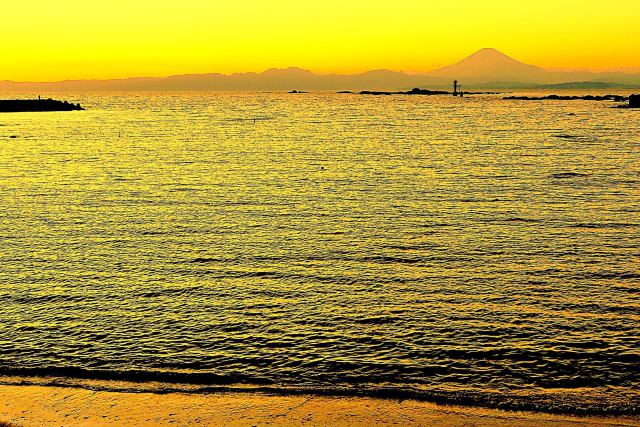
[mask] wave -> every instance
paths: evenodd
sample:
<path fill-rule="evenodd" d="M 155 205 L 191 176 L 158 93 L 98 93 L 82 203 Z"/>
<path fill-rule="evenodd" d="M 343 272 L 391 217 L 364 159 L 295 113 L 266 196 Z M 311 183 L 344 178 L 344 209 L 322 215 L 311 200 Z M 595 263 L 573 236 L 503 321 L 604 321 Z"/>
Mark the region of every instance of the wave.
<path fill-rule="evenodd" d="M 268 121 L 275 120 L 276 118 L 272 116 L 254 116 L 256 117 L 250 116 L 252 117 L 233 117 L 221 119 L 220 122 L 247 122 L 264 121 Z"/>
<path fill-rule="evenodd" d="M 359 261 L 365 262 L 369 262 L 383 264 L 414 264 L 423 262 L 422 258 L 408 258 L 404 257 L 382 256 L 365 256 L 361 257 Z"/>
<path fill-rule="evenodd" d="M 51 294 L 49 295 L 37 295 L 15 296 L 9 296 L 5 298 L 11 301 L 20 304 L 32 304 L 57 303 L 86 303 L 96 301 L 100 298 L 89 295 L 77 295 L 55 294 Z M 4 298 L 0 297 L 0 301 Z"/>
<path fill-rule="evenodd" d="M 554 173 L 550 175 L 549 174 L 550 178 L 559 179 L 564 179 L 575 178 L 586 177 L 590 175 L 582 173 L 574 172 L 560 172 L 558 173 Z"/>
<path fill-rule="evenodd" d="M 640 272 L 626 271 L 597 271 L 595 272 L 584 272 L 580 274 L 576 274 L 575 276 L 580 278 L 589 279 L 615 279 L 619 280 L 640 279 Z"/>
<path fill-rule="evenodd" d="M 195 372 L 162 371 L 142 370 L 118 370 L 88 369 L 76 367 L 34 368 L 17 368 L 1 367 L 0 372 L 0 377 L 23 377 L 28 378 L 33 377 L 48 378 L 52 377 L 85 380 L 101 380 L 139 382 L 159 382 L 169 384 L 216 385 L 242 384 L 247 382 L 248 378 L 238 375 L 223 375 L 211 373 Z M 255 377 L 250 379 L 251 384 L 261 385 L 274 383 L 271 381 Z"/>
<path fill-rule="evenodd" d="M 200 373 L 133 371 L 100 371 L 67 368 L 63 369 L 14 369 L 0 371 L 0 385 L 31 385 L 82 388 L 96 391 L 119 392 L 184 393 L 198 394 L 223 393 L 261 393 L 273 395 L 312 395 L 332 397 L 362 397 L 401 400 L 409 399 L 446 405 L 457 405 L 517 411 L 529 411 L 568 415 L 597 416 L 640 416 L 640 396 L 623 388 L 602 391 L 591 389 L 546 391 L 522 393 L 515 391 L 481 390 L 461 388 L 424 388 L 391 384 L 378 386 L 363 384 L 345 386 L 289 385 L 275 384 L 255 378 L 250 382 L 244 382 L 239 378 Z"/>
<path fill-rule="evenodd" d="M 632 228 L 640 226 L 640 224 L 632 223 L 584 223 L 576 223 L 567 226 L 570 228 L 576 228 L 597 229 L 613 229 Z"/>
<path fill-rule="evenodd" d="M 380 255 L 369 255 L 367 256 L 328 256 L 324 257 L 306 256 L 289 256 L 275 257 L 269 260 L 260 259 L 256 257 L 252 257 L 244 259 L 236 258 L 231 258 L 199 257 L 182 263 L 189 264 L 213 265 L 216 264 L 239 265 L 244 263 L 259 262 L 273 262 L 277 263 L 295 261 L 303 262 L 318 261 L 334 261 L 382 264 L 414 264 L 425 263 L 434 257 L 407 257 Z M 224 271 L 231 277 L 271 277 L 275 278 L 298 277 L 304 277 L 309 276 L 304 274 L 278 272 L 274 271 L 264 271 L 255 270 L 251 271 Z M 413 249 L 404 247 L 397 250 L 411 250 Z"/>
<path fill-rule="evenodd" d="M 582 137 L 577 135 L 563 134 L 558 134 L 554 135 L 551 135 L 555 138 L 562 139 L 568 139 L 570 140 L 575 139 L 579 139 L 584 137 Z"/>
<path fill-rule="evenodd" d="M 501 221 L 511 223 L 539 223 L 543 221 L 539 219 L 520 217 L 510 217 L 512 218 L 507 218 Z"/>

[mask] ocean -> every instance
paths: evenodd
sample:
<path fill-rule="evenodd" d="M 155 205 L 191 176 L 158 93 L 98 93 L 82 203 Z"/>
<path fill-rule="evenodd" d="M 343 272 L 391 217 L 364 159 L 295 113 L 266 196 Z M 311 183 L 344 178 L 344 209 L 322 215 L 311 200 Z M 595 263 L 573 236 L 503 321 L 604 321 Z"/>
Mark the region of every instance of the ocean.
<path fill-rule="evenodd" d="M 608 101 L 507 101 L 498 96 L 368 96 L 326 93 L 140 93 L 64 93 L 53 97 L 81 103 L 87 111 L 0 114 L 0 383 L 101 381 L 101 387 L 122 387 L 123 381 L 175 390 L 205 391 L 258 389 L 273 392 L 377 396 L 503 408 L 582 414 L 638 415 L 640 404 L 640 111 L 613 109 Z"/>

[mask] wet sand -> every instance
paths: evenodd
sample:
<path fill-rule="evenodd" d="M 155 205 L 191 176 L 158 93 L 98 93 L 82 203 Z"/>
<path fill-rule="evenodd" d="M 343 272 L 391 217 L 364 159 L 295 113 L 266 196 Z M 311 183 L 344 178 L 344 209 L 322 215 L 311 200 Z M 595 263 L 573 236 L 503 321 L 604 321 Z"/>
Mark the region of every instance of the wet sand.
<path fill-rule="evenodd" d="M 145 426 L 175 425 L 180 426 L 257 426 L 276 425 L 295 426 L 299 425 L 320 426 L 378 426 L 387 425 L 410 426 L 520 426 L 527 427 L 570 426 L 640 426 L 640 420 L 627 418 L 588 418 L 446 406 L 409 400 L 404 401 L 363 398 L 300 396 L 275 396 L 258 393 L 223 393 L 205 394 L 95 391 L 83 388 L 3 385 L 0 389 L 0 420 L 19 426 L 118 426 L 122 425 Z"/>

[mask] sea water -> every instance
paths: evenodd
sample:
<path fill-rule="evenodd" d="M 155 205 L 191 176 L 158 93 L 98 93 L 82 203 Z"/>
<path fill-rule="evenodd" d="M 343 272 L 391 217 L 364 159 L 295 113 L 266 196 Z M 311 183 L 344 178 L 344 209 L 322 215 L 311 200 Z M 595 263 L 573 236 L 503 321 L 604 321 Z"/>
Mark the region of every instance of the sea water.
<path fill-rule="evenodd" d="M 87 111 L 0 114 L 0 374 L 21 381 L 36 377 L 119 380 L 243 388 L 407 397 L 446 402 L 569 413 L 638 414 L 640 400 L 640 111 L 611 109 L 612 103 L 587 101 L 507 101 L 498 96 L 448 97 L 257 93 L 92 93 L 54 95 L 83 105 Z"/>

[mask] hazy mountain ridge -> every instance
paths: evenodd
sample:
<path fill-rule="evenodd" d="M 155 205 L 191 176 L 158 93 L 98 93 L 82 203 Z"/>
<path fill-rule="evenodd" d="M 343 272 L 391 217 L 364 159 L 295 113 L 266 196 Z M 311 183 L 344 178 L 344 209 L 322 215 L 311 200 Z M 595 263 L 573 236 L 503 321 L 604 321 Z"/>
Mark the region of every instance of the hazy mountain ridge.
<path fill-rule="evenodd" d="M 351 75 L 342 75 L 338 74 L 322 75 L 315 74 L 310 71 L 297 68 L 270 69 L 261 73 L 236 73 L 228 75 L 215 73 L 207 74 L 189 74 L 164 77 L 144 77 L 108 80 L 74 80 L 41 83 L 0 81 L 0 90 L 7 91 L 34 90 L 48 91 L 97 90 L 224 90 L 288 90 L 295 89 L 322 90 L 395 88 L 414 84 L 422 80 L 422 76 L 410 75 L 405 73 L 386 70 L 377 70 Z"/>
<path fill-rule="evenodd" d="M 344 74 L 334 74 L 320 75 L 304 69 L 293 67 L 282 69 L 273 68 L 260 73 L 253 72 L 228 74 L 213 73 L 176 75 L 167 77 L 143 77 L 103 80 L 72 80 L 40 83 L 0 81 L 0 91 L 10 92 L 31 91 L 145 91 L 232 91 L 236 90 L 281 91 L 294 89 L 311 90 L 391 90 L 410 87 L 449 87 L 453 79 L 457 79 L 465 88 L 585 88 L 640 87 L 640 73 L 572 71 L 548 71 L 542 68 L 520 62 L 495 49 L 484 48 L 456 63 L 424 74 L 408 74 L 400 71 L 374 70 L 352 75 Z"/>

